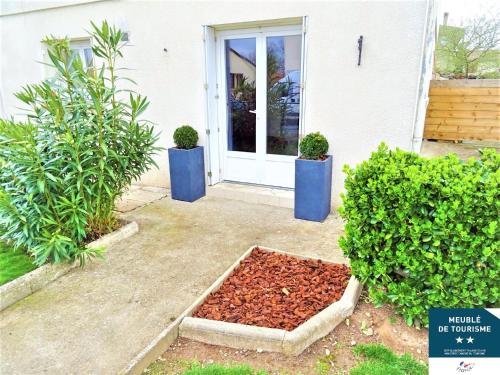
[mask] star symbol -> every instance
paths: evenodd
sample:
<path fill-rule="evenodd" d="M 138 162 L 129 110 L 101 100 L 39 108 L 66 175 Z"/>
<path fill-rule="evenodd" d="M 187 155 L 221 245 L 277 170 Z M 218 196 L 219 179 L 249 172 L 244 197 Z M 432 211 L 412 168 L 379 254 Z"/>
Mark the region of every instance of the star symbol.
<path fill-rule="evenodd" d="M 474 339 L 474 337 L 473 339 L 470 335 L 467 339 L 467 343 L 473 343 Z"/>
<path fill-rule="evenodd" d="M 462 343 L 463 342 L 463 338 L 462 338 L 459 336 L 460 337 L 456 338 L 457 343 Z"/>

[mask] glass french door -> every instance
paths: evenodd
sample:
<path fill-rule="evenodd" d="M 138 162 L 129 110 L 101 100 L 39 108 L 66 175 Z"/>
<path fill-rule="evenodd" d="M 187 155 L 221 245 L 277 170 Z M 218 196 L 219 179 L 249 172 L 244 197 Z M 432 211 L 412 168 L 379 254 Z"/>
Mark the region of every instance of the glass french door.
<path fill-rule="evenodd" d="M 223 108 L 220 120 L 222 155 L 222 176 L 224 180 L 252 183 L 285 187 L 294 187 L 294 160 L 298 154 L 298 143 L 300 130 L 302 50 L 302 29 L 289 27 L 285 29 L 267 29 L 254 32 L 229 32 L 221 33 L 218 38 L 219 58 L 219 94 Z"/>

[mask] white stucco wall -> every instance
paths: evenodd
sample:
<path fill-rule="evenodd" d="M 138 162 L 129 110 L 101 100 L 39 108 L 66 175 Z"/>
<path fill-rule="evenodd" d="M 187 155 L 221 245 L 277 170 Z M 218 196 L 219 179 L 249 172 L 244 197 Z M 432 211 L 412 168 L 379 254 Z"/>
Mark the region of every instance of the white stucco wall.
<path fill-rule="evenodd" d="M 106 19 L 129 32 L 131 46 L 125 50 L 124 65 L 135 70 L 129 75 L 138 82 L 138 90 L 149 97 L 151 104 L 145 117 L 156 123 L 162 133 L 160 142 L 163 147 L 171 147 L 173 130 L 181 124 L 191 124 L 200 131 L 201 145 L 205 143 L 205 129 L 202 25 L 208 25 L 308 16 L 308 37 L 305 124 L 305 132 L 320 131 L 328 137 L 334 166 L 333 204 L 338 204 L 343 182 L 342 166 L 347 163 L 353 165 L 368 157 L 381 141 L 406 149 L 411 149 L 418 87 L 420 80 L 423 33 L 425 29 L 427 1 L 417 1 L 381 1 L 301 2 L 269 1 L 256 4 L 250 1 L 234 2 L 215 2 L 106 1 L 18 13 L 9 6 L 9 14 L 0 15 L 1 38 L 0 96 L 2 116 L 17 114 L 19 102 L 11 95 L 26 83 L 40 81 L 45 70 L 35 62 L 42 59 L 41 38 L 50 34 L 75 38 L 85 36 L 91 19 L 96 22 Z M 168 185 L 168 163 L 165 151 L 157 159 L 160 169 L 151 171 L 143 177 L 142 183 L 160 186 Z M 361 66 L 357 67 L 357 38 L 364 35 L 363 53 Z M 27 4 L 23 9 L 34 9 Z"/>

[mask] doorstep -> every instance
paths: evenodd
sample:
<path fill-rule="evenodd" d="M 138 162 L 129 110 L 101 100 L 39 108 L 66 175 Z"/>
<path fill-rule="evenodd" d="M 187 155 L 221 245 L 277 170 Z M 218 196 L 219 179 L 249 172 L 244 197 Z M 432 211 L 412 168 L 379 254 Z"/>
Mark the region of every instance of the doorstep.
<path fill-rule="evenodd" d="M 290 208 L 294 208 L 294 191 L 290 189 L 248 184 L 242 184 L 226 182 L 222 182 L 207 188 L 207 196 L 236 200 L 251 203 L 263 204 L 280 207 Z"/>

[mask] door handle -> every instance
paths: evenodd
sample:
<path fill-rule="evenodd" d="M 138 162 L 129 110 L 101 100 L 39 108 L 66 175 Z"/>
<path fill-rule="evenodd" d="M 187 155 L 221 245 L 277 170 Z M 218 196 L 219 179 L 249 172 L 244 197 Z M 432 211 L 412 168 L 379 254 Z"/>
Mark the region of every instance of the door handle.
<path fill-rule="evenodd" d="M 258 112 L 255 110 L 249 110 L 250 113 L 256 114 Z"/>

